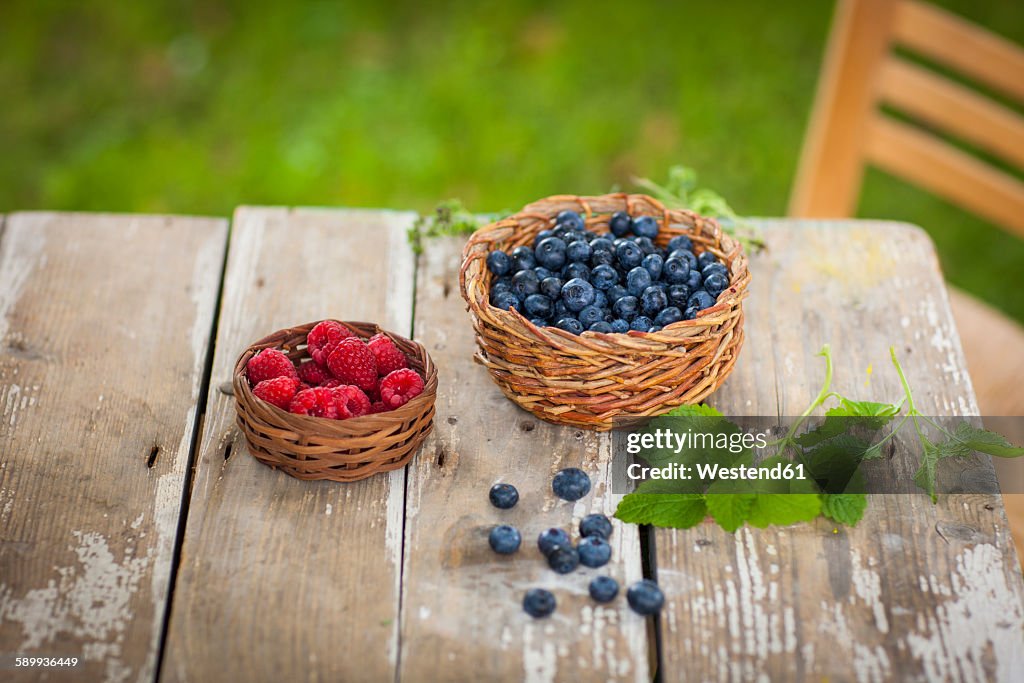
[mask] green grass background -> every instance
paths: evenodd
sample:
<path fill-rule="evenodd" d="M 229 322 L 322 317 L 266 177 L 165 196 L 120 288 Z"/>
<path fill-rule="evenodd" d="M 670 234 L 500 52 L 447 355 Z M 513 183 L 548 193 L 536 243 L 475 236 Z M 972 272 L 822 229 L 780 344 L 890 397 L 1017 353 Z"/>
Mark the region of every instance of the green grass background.
<path fill-rule="evenodd" d="M 793 178 L 832 12 L 831 2 L 522 2 L 344 3 L 204 2 L 75 3 L 11 0 L 0 5 L 0 211 L 35 208 L 188 213 L 228 215 L 240 203 L 369 206 L 428 209 L 440 199 L 457 196 L 475 211 L 513 209 L 541 196 L 559 192 L 596 193 L 627 184 L 634 174 L 660 179 L 673 163 L 696 167 L 704 184 L 721 191 L 742 214 L 783 215 Z M 897 180 L 870 171 L 858 215 L 909 220 L 924 226 L 935 239 L 948 279 L 1024 321 L 1024 242 Z M 949 0 L 939 3 L 1019 43 L 1024 43 L 1024 3 L 995 0 Z"/>

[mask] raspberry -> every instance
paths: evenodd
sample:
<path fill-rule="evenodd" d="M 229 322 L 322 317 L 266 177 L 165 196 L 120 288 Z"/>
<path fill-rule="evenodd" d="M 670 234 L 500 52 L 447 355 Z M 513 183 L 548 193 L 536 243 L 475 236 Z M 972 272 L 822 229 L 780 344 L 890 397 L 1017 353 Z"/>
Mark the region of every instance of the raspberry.
<path fill-rule="evenodd" d="M 413 369 L 401 369 L 390 373 L 381 381 L 380 390 L 382 402 L 391 409 L 400 407 L 416 396 L 422 393 L 424 386 L 423 380 Z"/>
<path fill-rule="evenodd" d="M 336 321 L 324 320 L 313 327 L 307 336 L 307 349 L 310 356 L 315 362 L 325 365 L 330 354 L 338 343 L 343 339 L 355 336 L 351 331 Z"/>
<path fill-rule="evenodd" d="M 376 358 L 378 374 L 383 377 L 396 370 L 408 367 L 408 361 L 405 355 L 401 352 L 390 338 L 383 334 L 376 334 L 368 340 L 367 345 L 371 350 Z"/>
<path fill-rule="evenodd" d="M 328 358 L 327 365 L 333 375 L 347 384 L 351 384 L 365 390 L 373 388 L 377 383 L 377 369 L 375 355 L 359 338 L 345 338 L 336 346 Z"/>
<path fill-rule="evenodd" d="M 380 413 L 387 412 L 387 408 L 382 401 L 376 401 L 371 404 L 371 413 L 375 414 Z"/>
<path fill-rule="evenodd" d="M 257 397 L 280 408 L 287 410 L 291 401 L 294 397 L 299 386 L 299 381 L 290 377 L 281 376 L 259 382 L 253 390 L 253 394 Z"/>
<path fill-rule="evenodd" d="M 339 415 L 338 407 L 332 389 L 313 388 L 298 392 L 291 401 L 288 407 L 289 412 L 297 414 L 334 419 Z"/>
<path fill-rule="evenodd" d="M 298 379 L 298 374 L 290 359 L 280 350 L 267 348 L 258 353 L 247 362 L 247 375 L 250 382 L 254 386 L 265 380 L 283 376 Z"/>
<path fill-rule="evenodd" d="M 327 380 L 332 378 L 326 367 L 314 361 L 309 361 L 301 364 L 298 368 L 298 377 L 304 382 L 310 385 L 315 386 L 321 385 Z"/>
<path fill-rule="evenodd" d="M 342 386 L 346 386 L 342 381 L 332 377 L 325 380 L 318 385 L 323 388 L 334 389 Z"/>
<path fill-rule="evenodd" d="M 364 392 L 355 386 L 349 385 L 344 385 L 333 389 L 335 399 L 339 405 L 339 412 L 347 413 L 353 417 L 357 417 L 369 414 L 371 411 L 371 402 Z"/>

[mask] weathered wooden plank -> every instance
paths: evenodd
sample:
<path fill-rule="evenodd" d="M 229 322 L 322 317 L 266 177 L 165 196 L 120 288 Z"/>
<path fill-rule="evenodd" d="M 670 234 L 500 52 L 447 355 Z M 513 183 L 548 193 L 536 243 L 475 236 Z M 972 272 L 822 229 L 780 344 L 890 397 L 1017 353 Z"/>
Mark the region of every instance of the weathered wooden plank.
<path fill-rule="evenodd" d="M 74 656 L 84 663 L 72 670 L 11 669 L 3 671 L 4 680 L 153 680 L 164 617 L 181 501 L 227 234 L 226 221 L 217 219 L 89 214 L 27 213 L 10 216 L 0 244 L 0 639 L 3 655 Z"/>
<path fill-rule="evenodd" d="M 629 610 L 623 597 L 602 607 L 588 597 L 589 578 L 605 572 L 618 579 L 623 589 L 643 576 L 637 527 L 617 523 L 612 538 L 614 562 L 602 569 L 582 569 L 562 577 L 549 569 L 535 546 L 538 533 L 552 525 L 574 530 L 582 516 L 594 510 L 612 514 L 618 500 L 610 491 L 610 443 L 608 436 L 542 423 L 507 401 L 482 368 L 471 363 L 474 347 L 473 332 L 457 289 L 461 241 L 434 242 L 421 259 L 417 286 L 416 335 L 428 347 L 441 372 L 435 431 L 409 470 L 403 581 L 400 679 L 404 681 L 520 680 L 650 680 L 646 621 Z M 575 504 L 556 500 L 550 489 L 551 476 L 568 465 L 582 467 L 594 480 L 594 492 Z M 523 532 L 523 546 L 515 556 L 500 557 L 491 551 L 486 538 L 491 526 L 500 523 L 513 524 Z M 559 603 L 556 613 L 546 620 L 534 620 L 521 610 L 524 592 L 534 586 L 552 589 Z M 515 509 L 501 512 L 489 504 L 487 492 L 496 480 L 515 484 L 522 497 Z"/>
<path fill-rule="evenodd" d="M 935 506 L 925 496 L 874 495 L 864 519 L 854 529 L 819 523 L 763 530 L 745 529 L 732 536 L 709 523 L 688 531 L 656 531 L 657 576 L 669 599 L 662 616 L 663 680 L 751 680 L 763 675 L 773 680 L 1014 680 L 1024 668 L 1024 588 L 999 495 L 944 495 Z M 822 360 L 815 355 L 825 341 L 831 343 L 836 361 L 834 388 L 848 395 L 897 399 L 902 393 L 888 357 L 888 346 L 895 344 L 922 412 L 938 415 L 976 415 L 977 408 L 931 242 L 919 229 L 904 224 L 877 222 L 780 222 L 767 226 L 771 252 L 752 260 L 754 283 L 747 305 L 746 346 L 732 376 L 710 402 L 728 414 L 763 415 L 800 414 L 816 393 L 823 376 Z M 992 478 L 990 463 L 965 465 L 963 476 L 981 480 Z M 892 477 L 910 477 L 916 465 L 893 462 Z"/>
<path fill-rule="evenodd" d="M 264 466 L 251 457 L 234 425 L 233 399 L 215 389 L 229 378 L 236 357 L 248 343 L 282 327 L 328 317 L 375 321 L 397 333 L 410 333 L 415 265 L 403 232 L 415 215 L 408 213 L 301 209 L 241 208 L 234 218 L 211 384 L 212 389 L 201 444 L 162 674 L 165 681 L 222 680 L 388 680 L 393 678 L 397 653 L 398 601 L 404 485 L 404 470 L 352 484 L 298 481 Z"/>

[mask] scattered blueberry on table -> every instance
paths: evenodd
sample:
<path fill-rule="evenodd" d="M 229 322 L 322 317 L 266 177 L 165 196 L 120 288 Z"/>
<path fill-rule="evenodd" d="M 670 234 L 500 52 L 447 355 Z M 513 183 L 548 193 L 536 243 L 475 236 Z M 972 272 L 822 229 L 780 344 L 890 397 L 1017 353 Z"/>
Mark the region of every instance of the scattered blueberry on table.
<path fill-rule="evenodd" d="M 618 582 L 612 577 L 601 575 L 593 578 L 589 585 L 589 593 L 594 600 L 601 603 L 606 603 L 611 601 L 618 595 L 619 589 Z"/>
<path fill-rule="evenodd" d="M 597 536 L 607 539 L 611 536 L 613 529 L 612 524 L 606 515 L 598 513 L 591 513 L 582 518 L 579 525 L 579 529 L 581 537 Z"/>
<path fill-rule="evenodd" d="M 529 615 L 535 618 L 543 618 L 548 616 L 554 612 L 556 605 L 556 600 L 554 596 L 550 591 L 543 589 L 536 588 L 527 591 L 523 600 L 523 608 Z"/>
<path fill-rule="evenodd" d="M 564 546 L 556 546 L 547 556 L 549 566 L 556 572 L 560 574 L 566 574 L 576 569 L 580 563 L 580 556 L 577 550 L 570 545 Z"/>
<path fill-rule="evenodd" d="M 521 536 L 519 531 L 513 527 L 508 525 L 499 525 L 492 528 L 489 536 L 489 543 L 492 550 L 499 554 L 511 554 L 516 552 L 519 548 L 521 544 Z"/>
<path fill-rule="evenodd" d="M 654 581 L 645 579 L 636 583 L 627 590 L 627 599 L 630 606 L 637 613 L 645 616 L 657 613 L 664 604 L 664 596 L 661 590 Z"/>
<path fill-rule="evenodd" d="M 607 541 L 602 537 L 598 536 L 589 536 L 581 539 L 577 545 L 577 549 L 580 563 L 588 567 L 594 568 L 603 566 L 608 563 L 611 557 L 611 547 Z"/>
<path fill-rule="evenodd" d="M 552 552 L 557 547 L 562 547 L 571 545 L 570 537 L 563 529 L 553 527 L 541 532 L 538 538 L 538 547 L 541 553 L 546 556 Z"/>
<path fill-rule="evenodd" d="M 552 481 L 552 489 L 555 495 L 567 501 L 574 501 L 578 500 L 584 496 L 590 491 L 591 483 L 588 475 L 578 468 L 567 468 L 558 472 L 554 477 Z"/>
<path fill-rule="evenodd" d="M 515 486 L 505 483 L 499 483 L 492 486 L 489 492 L 489 499 L 493 506 L 500 509 L 509 509 L 515 506 L 519 499 L 519 493 Z"/>
<path fill-rule="evenodd" d="M 491 285 L 490 304 L 504 310 L 516 309 L 537 326 L 552 326 L 577 335 L 587 331 L 606 333 L 655 332 L 680 320 L 690 320 L 712 305 L 731 284 L 728 269 L 711 250 L 703 249 L 697 254 L 691 237 L 677 234 L 663 249 L 654 243 L 661 229 L 658 220 L 651 216 L 631 216 L 621 211 L 610 216 L 607 234 L 588 229 L 582 215 L 568 209 L 558 214 L 552 227 L 538 232 L 531 246 L 521 245 L 507 253 L 496 249 L 487 255 L 486 265 L 495 278 Z"/>

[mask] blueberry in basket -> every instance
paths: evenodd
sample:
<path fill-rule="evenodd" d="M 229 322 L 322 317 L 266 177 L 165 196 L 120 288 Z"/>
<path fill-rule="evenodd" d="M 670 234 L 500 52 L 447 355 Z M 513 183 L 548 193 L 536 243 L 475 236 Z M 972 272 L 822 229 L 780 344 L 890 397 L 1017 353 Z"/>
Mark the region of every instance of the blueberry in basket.
<path fill-rule="evenodd" d="M 485 262 L 493 278 L 490 291 L 490 305 L 505 310 L 515 310 L 539 327 L 554 327 L 578 336 L 587 331 L 602 333 L 656 332 L 679 321 L 695 319 L 700 312 L 715 305 L 717 298 L 731 286 L 728 268 L 713 251 L 695 245 L 689 235 L 676 235 L 662 248 L 656 242 L 662 226 L 654 216 L 632 216 L 620 210 L 607 218 L 607 233 L 596 227 L 588 228 L 586 220 L 576 211 L 560 211 L 548 228 L 539 231 L 530 244 L 518 246 L 508 252 L 496 250 L 489 253 Z"/>

